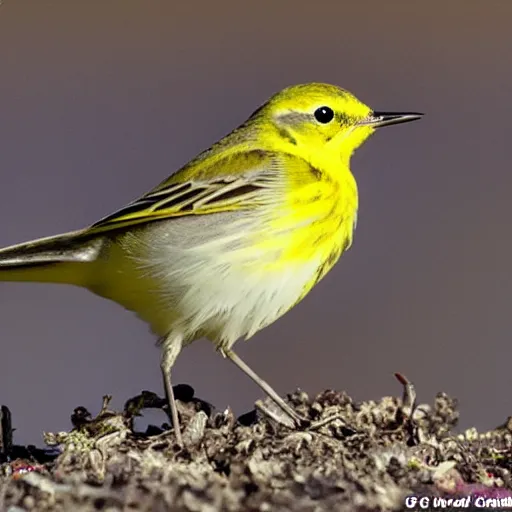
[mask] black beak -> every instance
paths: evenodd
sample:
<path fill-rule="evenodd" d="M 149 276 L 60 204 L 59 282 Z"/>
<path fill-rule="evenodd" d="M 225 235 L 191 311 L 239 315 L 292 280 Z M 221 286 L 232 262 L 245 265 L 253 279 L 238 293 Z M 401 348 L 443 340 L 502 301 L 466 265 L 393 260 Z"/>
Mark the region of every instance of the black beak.
<path fill-rule="evenodd" d="M 408 122 L 420 119 L 424 115 L 421 113 L 406 113 L 388 112 L 384 112 L 374 111 L 366 118 L 358 124 L 363 125 L 371 126 L 376 128 L 386 126 L 402 123 Z"/>

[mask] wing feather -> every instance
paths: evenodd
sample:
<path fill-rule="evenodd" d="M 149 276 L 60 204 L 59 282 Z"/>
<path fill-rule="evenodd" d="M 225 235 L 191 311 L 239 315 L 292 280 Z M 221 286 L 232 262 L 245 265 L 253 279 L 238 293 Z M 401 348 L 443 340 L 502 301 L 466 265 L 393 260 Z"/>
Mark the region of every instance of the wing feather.
<path fill-rule="evenodd" d="M 257 150 L 231 155 L 210 165 L 198 165 L 196 169 L 183 168 L 153 190 L 91 226 L 89 233 L 110 230 L 148 222 L 187 215 L 198 215 L 251 208 L 261 202 L 261 192 L 275 186 L 277 175 L 282 170 L 278 155 L 272 152 Z"/>

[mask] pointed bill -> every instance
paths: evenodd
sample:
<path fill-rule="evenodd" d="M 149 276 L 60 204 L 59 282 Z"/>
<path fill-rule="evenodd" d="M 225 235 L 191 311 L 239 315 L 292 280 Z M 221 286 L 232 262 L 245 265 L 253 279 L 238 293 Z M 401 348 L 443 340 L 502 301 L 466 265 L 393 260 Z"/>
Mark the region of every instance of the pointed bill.
<path fill-rule="evenodd" d="M 375 128 L 413 121 L 420 119 L 423 115 L 422 113 L 402 112 L 386 112 L 374 111 L 358 124 L 362 126 L 371 126 Z"/>

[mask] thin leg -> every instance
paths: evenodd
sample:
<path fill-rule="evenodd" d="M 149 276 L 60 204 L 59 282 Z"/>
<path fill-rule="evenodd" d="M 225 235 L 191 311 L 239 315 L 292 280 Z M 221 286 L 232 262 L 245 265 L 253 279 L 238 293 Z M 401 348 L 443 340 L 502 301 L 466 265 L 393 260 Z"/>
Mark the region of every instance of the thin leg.
<path fill-rule="evenodd" d="M 166 338 L 163 342 L 163 351 L 161 361 L 161 367 L 167 401 L 171 413 L 171 417 L 175 433 L 177 443 L 181 446 L 183 445 L 176 402 L 174 396 L 171 380 L 171 370 L 177 357 L 181 350 L 182 346 L 182 340 L 181 336 L 174 336 Z"/>
<path fill-rule="evenodd" d="M 228 349 L 221 352 L 227 357 L 247 375 L 284 411 L 295 423 L 299 427 L 303 427 L 308 425 L 312 422 L 301 416 L 277 394 L 269 384 L 261 378 L 231 350 Z"/>

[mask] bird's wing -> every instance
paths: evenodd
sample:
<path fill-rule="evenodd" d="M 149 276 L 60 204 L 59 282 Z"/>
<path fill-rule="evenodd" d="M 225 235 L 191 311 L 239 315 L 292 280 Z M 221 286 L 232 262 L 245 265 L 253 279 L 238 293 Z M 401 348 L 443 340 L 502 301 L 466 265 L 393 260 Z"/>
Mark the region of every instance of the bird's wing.
<path fill-rule="evenodd" d="M 259 150 L 232 154 L 211 164 L 185 167 L 148 193 L 112 214 L 100 220 L 87 230 L 88 234 L 102 232 L 163 219 L 193 215 L 199 215 L 253 208 L 268 200 L 269 192 L 283 183 L 279 178 L 283 171 L 284 165 L 283 157 L 277 153 Z M 297 157 L 288 157 L 298 161 Z M 301 160 L 302 164 L 307 164 Z"/>

